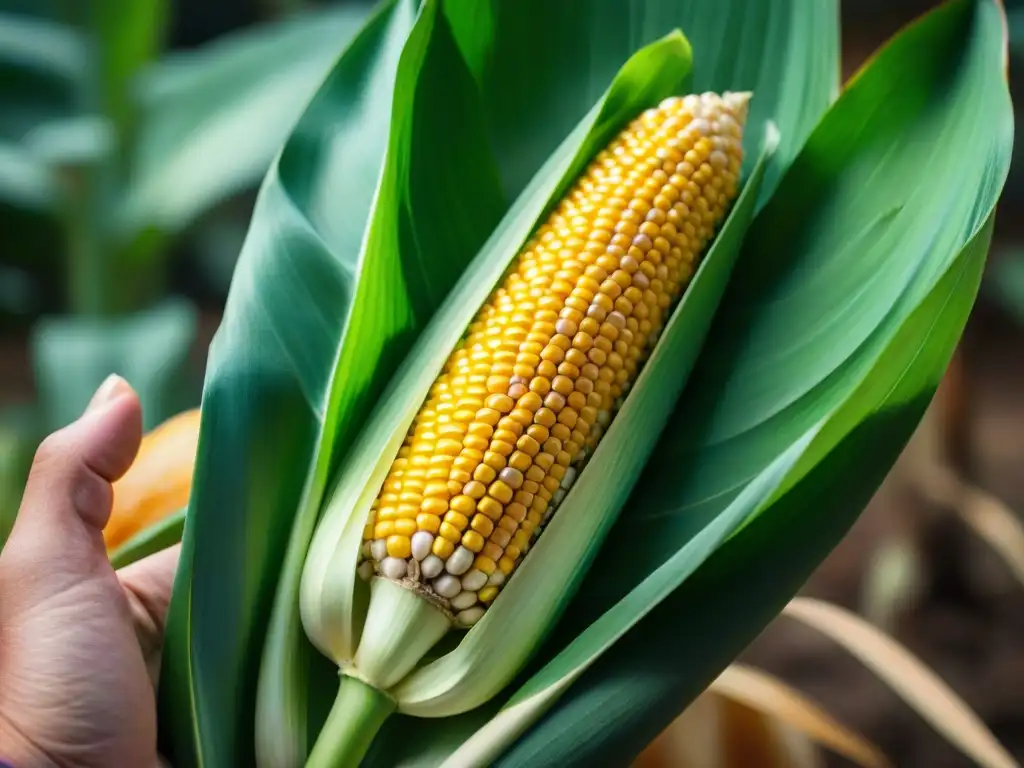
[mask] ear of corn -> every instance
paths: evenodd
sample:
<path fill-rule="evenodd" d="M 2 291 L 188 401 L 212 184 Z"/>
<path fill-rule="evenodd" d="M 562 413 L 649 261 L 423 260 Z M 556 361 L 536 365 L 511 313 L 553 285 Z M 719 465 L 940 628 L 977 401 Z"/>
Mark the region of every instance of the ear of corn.
<path fill-rule="evenodd" d="M 438 359 L 413 356 L 363 435 L 322 519 L 303 571 L 301 610 L 308 636 L 349 675 L 387 692 L 401 712 L 438 717 L 467 710 L 492 696 L 521 666 L 537 638 L 537 624 L 549 624 L 563 585 L 557 575 L 542 595 L 522 596 L 572 533 L 566 526 L 593 506 L 601 517 L 592 541 L 576 539 L 566 558 L 584 566 L 630 486 L 682 381 L 667 381 L 654 398 L 629 398 L 628 393 L 648 376 L 648 358 L 671 370 L 670 352 L 654 345 L 737 191 L 747 94 L 708 95 L 671 99 L 640 116 L 601 154 L 524 247 L 503 242 L 519 253 L 510 263 L 484 265 L 475 280 L 490 271 L 491 294 L 468 323 L 456 329 L 437 322 L 429 344 L 448 336 L 448 352 Z M 424 654 L 448 631 L 473 627 L 456 650 L 416 670 Z M 469 650 L 474 639 L 487 638 L 514 646 L 507 664 L 489 664 L 481 653 Z M 432 367 L 439 374 L 412 398 L 412 383 Z M 568 591 L 577 577 L 571 561 L 557 564 Z M 516 648 L 515 625 L 527 626 L 528 638 Z M 618 469 L 633 476 L 610 486 Z M 453 678 L 474 680 L 461 692 Z M 459 288 L 449 304 L 459 306 Z"/>
<path fill-rule="evenodd" d="M 482 617 L 565 496 L 608 425 L 661 332 L 672 307 L 694 273 L 697 260 L 735 195 L 742 158 L 741 127 L 746 115 L 746 94 L 708 94 L 669 99 L 635 120 L 595 160 L 562 203 L 526 245 L 507 277 L 477 314 L 416 417 L 375 501 L 363 534 L 361 574 L 397 582 L 433 601 L 460 627 L 472 626 Z"/>

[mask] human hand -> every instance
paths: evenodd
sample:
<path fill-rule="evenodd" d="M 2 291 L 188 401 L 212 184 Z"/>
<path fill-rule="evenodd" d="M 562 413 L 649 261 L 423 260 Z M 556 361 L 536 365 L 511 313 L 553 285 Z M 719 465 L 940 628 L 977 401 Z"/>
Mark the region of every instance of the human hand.
<path fill-rule="evenodd" d="M 160 765 L 156 749 L 156 716 L 155 693 L 164 625 L 180 544 L 115 572 L 109 562 L 101 533 L 112 508 L 112 484 L 128 470 L 138 451 L 143 433 L 139 398 L 123 379 L 112 377 L 101 386 L 81 419 L 48 437 L 37 452 L 14 528 L 0 555 L 0 758 L 19 768 L 42 766 L 126 766 L 150 768 Z"/>

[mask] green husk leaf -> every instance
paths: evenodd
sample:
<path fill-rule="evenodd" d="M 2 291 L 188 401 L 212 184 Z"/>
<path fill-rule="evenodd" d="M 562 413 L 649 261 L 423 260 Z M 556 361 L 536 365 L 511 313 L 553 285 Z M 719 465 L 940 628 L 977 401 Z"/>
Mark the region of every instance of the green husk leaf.
<path fill-rule="evenodd" d="M 781 138 L 766 174 L 760 204 L 766 202 L 783 172 L 839 90 L 839 0 L 588 0 L 584 2 L 552 2 L 548 0 L 448 0 L 445 6 L 462 50 L 472 65 L 484 97 L 488 129 L 499 158 L 503 180 L 510 196 L 519 193 L 544 161 L 601 95 L 606 84 L 636 50 L 679 27 L 693 44 L 693 91 L 754 91 L 747 125 L 748 135 L 763 139 L 768 122 L 776 124 Z M 749 175 L 763 148 L 750 143 L 744 172 Z"/>

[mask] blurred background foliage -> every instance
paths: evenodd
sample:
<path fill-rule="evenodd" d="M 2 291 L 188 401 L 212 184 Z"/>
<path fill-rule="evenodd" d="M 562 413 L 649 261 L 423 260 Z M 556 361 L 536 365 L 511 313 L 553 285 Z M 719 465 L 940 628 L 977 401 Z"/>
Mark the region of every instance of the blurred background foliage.
<path fill-rule="evenodd" d="M 148 429 L 199 401 L 206 349 L 218 323 L 261 177 L 309 96 L 374 4 L 366 0 L 0 0 L 0 542 L 13 518 L 32 453 L 41 436 L 73 419 L 108 372 L 124 374 L 142 395 Z M 1003 198 L 983 291 L 944 386 L 918 436 L 856 527 L 805 588 L 805 593 L 854 609 L 904 643 L 951 683 L 1017 757 L 1024 757 L 1024 536 L 1018 511 L 1024 509 L 1024 236 L 1018 217 L 1024 200 L 1024 161 L 1016 154 Z M 843 651 L 792 623 L 773 624 L 741 660 L 778 675 L 876 744 L 896 765 L 959 766 L 966 760 Z M 842 0 L 844 75 L 849 76 L 893 31 L 936 4 L 928 0 Z M 1024 105 L 1024 0 L 1006 0 L 1011 36 L 1010 76 L 1016 105 Z M 679 764 L 667 756 L 649 765 Z"/>

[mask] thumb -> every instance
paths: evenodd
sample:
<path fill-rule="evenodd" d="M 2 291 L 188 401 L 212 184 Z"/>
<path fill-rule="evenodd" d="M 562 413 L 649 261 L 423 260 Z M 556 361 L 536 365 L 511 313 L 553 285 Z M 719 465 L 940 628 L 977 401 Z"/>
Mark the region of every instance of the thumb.
<path fill-rule="evenodd" d="M 111 512 L 113 493 L 112 484 L 128 470 L 139 448 L 142 435 L 141 407 L 137 395 L 123 379 L 112 375 L 97 391 L 84 414 L 77 421 L 45 438 L 37 450 L 15 524 L 0 557 L 0 583 L 4 588 L 4 613 L 8 618 L 85 579 L 105 578 L 111 571 L 101 532 Z"/>

